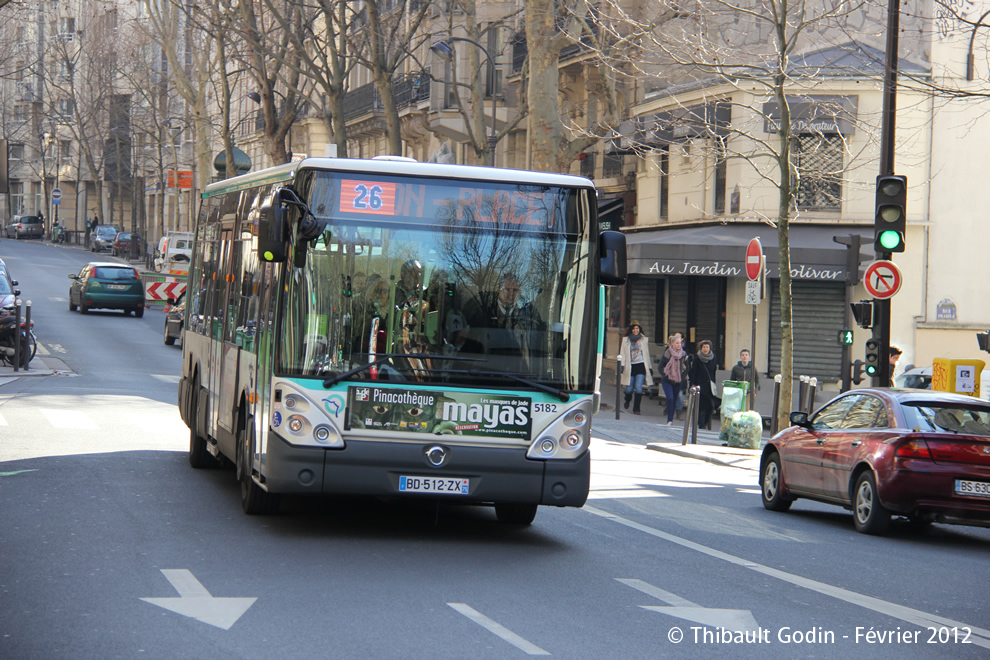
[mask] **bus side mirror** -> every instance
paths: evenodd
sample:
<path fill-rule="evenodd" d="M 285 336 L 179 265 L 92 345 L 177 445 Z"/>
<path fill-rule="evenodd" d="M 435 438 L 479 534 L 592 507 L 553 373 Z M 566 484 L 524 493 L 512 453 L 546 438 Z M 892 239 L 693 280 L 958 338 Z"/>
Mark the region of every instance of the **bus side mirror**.
<path fill-rule="evenodd" d="M 599 238 L 600 272 L 600 284 L 607 286 L 620 286 L 625 284 L 627 275 L 626 250 L 626 242 L 625 235 L 617 231 L 608 230 L 600 232 Z"/>
<path fill-rule="evenodd" d="M 261 207 L 260 212 L 258 231 L 258 250 L 260 259 L 265 262 L 276 263 L 284 262 L 287 257 L 287 243 L 286 239 L 287 217 L 287 208 L 279 202 L 277 196 L 273 196 L 271 200 Z"/>

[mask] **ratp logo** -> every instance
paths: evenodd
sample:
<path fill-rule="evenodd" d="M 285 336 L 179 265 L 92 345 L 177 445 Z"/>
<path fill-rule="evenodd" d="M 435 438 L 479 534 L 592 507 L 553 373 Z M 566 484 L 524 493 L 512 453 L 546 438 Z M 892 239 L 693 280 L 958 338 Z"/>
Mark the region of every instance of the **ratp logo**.
<path fill-rule="evenodd" d="M 338 395 L 332 395 L 322 400 L 327 412 L 335 417 L 338 416 L 344 407 L 344 401 L 342 397 Z M 360 400 L 366 400 L 365 398 Z"/>

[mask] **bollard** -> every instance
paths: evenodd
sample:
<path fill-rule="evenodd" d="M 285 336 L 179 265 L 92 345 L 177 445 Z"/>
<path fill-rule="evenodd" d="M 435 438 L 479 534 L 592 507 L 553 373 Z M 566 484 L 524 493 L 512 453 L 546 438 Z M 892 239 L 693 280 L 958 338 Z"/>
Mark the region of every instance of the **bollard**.
<path fill-rule="evenodd" d="M 691 388 L 694 401 L 693 409 L 690 418 L 691 431 L 692 437 L 691 444 L 697 444 L 698 426 L 698 421 L 700 410 L 700 386 L 695 386 Z"/>
<path fill-rule="evenodd" d="M 682 436 L 682 446 L 687 445 L 690 433 L 691 421 L 693 415 L 693 411 L 696 405 L 696 398 L 694 388 L 688 388 L 687 398 L 684 410 L 685 413 L 684 418 L 685 423 L 684 424 Z"/>
<path fill-rule="evenodd" d="M 32 303 L 29 299 L 26 304 L 24 326 L 25 324 L 25 339 L 30 331 L 31 325 L 31 315 Z M 29 371 L 30 355 L 30 344 L 28 341 L 24 341 L 23 348 L 29 352 L 28 356 L 25 360 L 24 370 Z M 16 338 L 17 343 L 21 344 L 21 334 L 19 328 Z"/>
<path fill-rule="evenodd" d="M 807 393 L 808 381 L 809 380 L 808 376 L 803 375 L 799 377 L 798 404 L 796 407 L 792 405 L 792 410 L 804 410 Z"/>
<path fill-rule="evenodd" d="M 774 385 L 772 410 L 770 434 L 772 438 L 778 432 L 778 424 L 777 420 L 779 411 L 780 395 L 782 376 L 778 374 L 774 376 Z"/>
<path fill-rule="evenodd" d="M 616 357 L 616 390 L 615 419 L 619 421 L 621 412 L 621 376 L 623 367 L 621 354 Z"/>
<path fill-rule="evenodd" d="M 816 392 L 818 383 L 817 378 L 813 377 L 809 381 L 809 385 L 807 399 L 807 404 L 806 406 L 805 411 L 809 416 L 813 412 Z"/>
<path fill-rule="evenodd" d="M 21 309 L 22 301 L 18 299 L 15 301 L 14 342 L 14 371 L 19 372 L 20 354 L 21 343 L 19 340 L 19 331 L 21 319 Z"/>

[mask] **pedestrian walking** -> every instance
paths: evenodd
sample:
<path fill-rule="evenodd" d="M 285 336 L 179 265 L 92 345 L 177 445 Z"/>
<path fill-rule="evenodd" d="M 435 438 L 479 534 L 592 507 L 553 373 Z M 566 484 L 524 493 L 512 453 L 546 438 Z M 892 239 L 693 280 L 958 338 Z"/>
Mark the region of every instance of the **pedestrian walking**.
<path fill-rule="evenodd" d="M 717 364 L 710 340 L 702 340 L 699 345 L 699 350 L 691 364 L 689 371 L 689 380 L 691 384 L 698 387 L 698 422 L 699 428 L 711 429 L 711 416 L 718 406 L 717 383 Z"/>
<path fill-rule="evenodd" d="M 671 335 L 668 339 L 668 344 L 659 362 L 659 370 L 661 374 L 661 383 L 663 387 L 666 401 L 667 425 L 672 425 L 676 409 L 676 403 L 678 395 L 687 382 L 687 356 L 682 347 L 682 340 L 675 335 Z"/>
<path fill-rule="evenodd" d="M 753 391 L 759 391 L 760 385 L 758 372 L 755 371 L 755 366 L 751 362 L 751 353 L 749 349 L 742 349 L 739 354 L 740 360 L 732 367 L 729 380 L 736 381 L 743 381 L 752 383 Z"/>
<path fill-rule="evenodd" d="M 643 335 L 639 324 L 634 321 L 630 324 L 625 337 L 621 340 L 620 351 L 622 359 L 622 364 L 627 366 L 622 372 L 621 383 L 625 388 L 624 407 L 628 411 L 631 401 L 633 405 L 633 414 L 637 415 L 641 414 L 641 402 L 644 382 L 648 388 L 653 384 L 651 361 L 648 345 L 649 341 L 647 337 Z"/>

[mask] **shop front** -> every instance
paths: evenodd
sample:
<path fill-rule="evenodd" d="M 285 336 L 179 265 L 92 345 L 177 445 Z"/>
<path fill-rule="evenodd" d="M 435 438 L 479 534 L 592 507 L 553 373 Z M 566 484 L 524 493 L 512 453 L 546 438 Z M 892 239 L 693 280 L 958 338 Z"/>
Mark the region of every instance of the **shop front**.
<path fill-rule="evenodd" d="M 779 257 L 777 230 L 764 224 L 734 223 L 671 228 L 627 229 L 629 281 L 625 290 L 623 324 L 635 318 L 658 345 L 670 334 L 682 332 L 692 353 L 703 339 L 711 341 L 722 369 L 734 366 L 739 350 L 751 346 L 753 329 L 752 306 L 745 302 L 745 249 L 752 237 L 760 237 L 766 258 L 766 297 L 757 307 L 756 363 L 764 373 L 779 374 L 781 336 L 780 325 Z M 872 228 L 791 224 L 789 238 L 791 261 L 794 337 L 794 373 L 832 381 L 841 379 L 842 347 L 836 338 L 847 322 L 848 248 L 833 241 L 833 237 L 860 233 L 863 245 L 872 246 Z M 868 263 L 873 257 L 861 249 L 861 262 Z"/>

